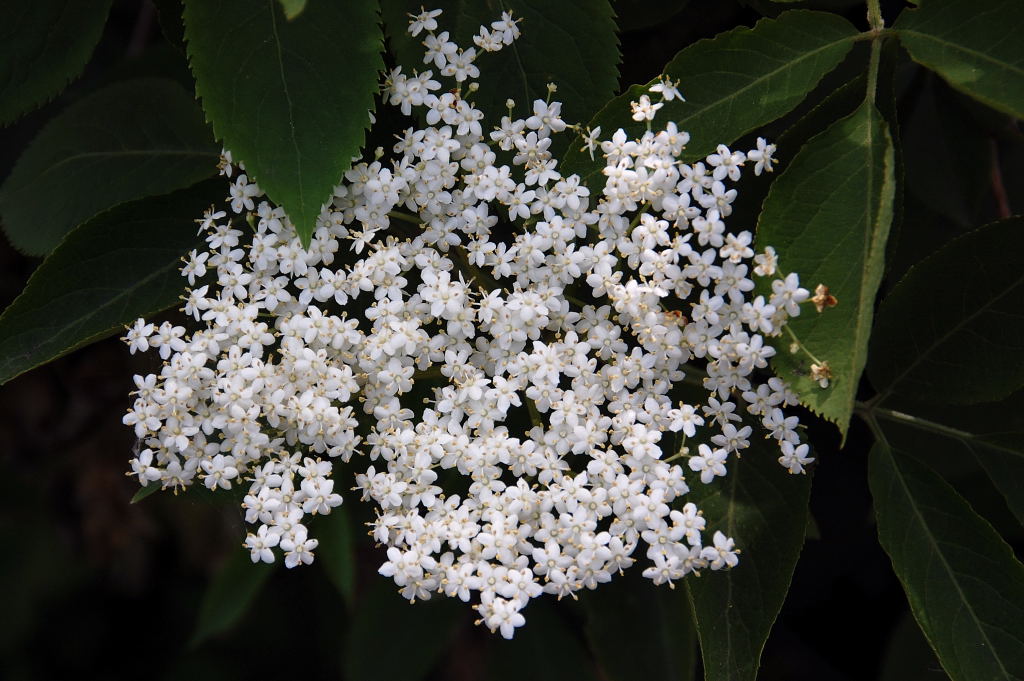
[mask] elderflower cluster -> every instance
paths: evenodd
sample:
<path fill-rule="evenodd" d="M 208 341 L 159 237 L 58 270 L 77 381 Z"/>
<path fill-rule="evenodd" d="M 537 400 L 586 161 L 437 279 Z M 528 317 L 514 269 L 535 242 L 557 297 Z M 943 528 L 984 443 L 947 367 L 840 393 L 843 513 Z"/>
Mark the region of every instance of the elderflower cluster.
<path fill-rule="evenodd" d="M 748 447 L 758 423 L 779 446 L 779 462 L 794 474 L 810 461 L 795 418 L 782 410 L 797 400 L 784 382 L 763 372 L 774 351 L 764 338 L 778 335 L 808 296 L 795 274 L 782 275 L 773 249 L 754 255 L 749 231 L 729 232 L 725 225 L 743 167 L 772 171 L 772 144 L 743 153 L 724 147 L 692 166 L 678 160 L 689 136 L 672 123 L 634 139 L 621 129 L 601 142 L 598 129 L 580 137 L 605 158 L 603 185 L 592 192 L 577 175 L 562 176 L 549 148 L 566 128 L 559 101 L 536 100 L 525 115 L 510 113 L 491 127 L 471 100 L 478 56 L 505 48 L 519 36 L 518 21 L 507 12 L 473 38 L 477 49 L 455 45 L 430 11 L 412 18 L 410 34 L 425 33 L 425 71 L 407 74 L 397 67 L 386 78 L 384 100 L 419 121 L 400 135 L 390 158 L 355 163 L 319 216 L 310 246 L 304 249 L 287 217 L 226 153 L 221 171 L 231 179 L 230 212 L 210 209 L 201 221 L 208 248 L 190 254 L 182 271 L 190 287 L 182 309 L 198 329 L 138 321 L 125 337 L 133 352 L 155 349 L 164 361 L 158 373 L 136 378 L 135 404 L 124 418 L 142 442 L 131 466 L 141 483 L 179 490 L 199 481 L 210 489 L 245 486 L 244 513 L 256 529 L 244 540 L 254 562 L 310 563 L 318 544 L 305 523 L 342 503 L 341 489 L 351 487 L 377 510 L 371 533 L 388 550 L 380 573 L 392 579 L 410 601 L 440 594 L 473 602 L 484 625 L 510 638 L 530 599 L 546 592 L 560 597 L 601 584 L 641 559 L 644 576 L 661 585 L 702 569 L 732 568 L 739 558 L 732 539 L 718 532 L 706 537 L 703 514 L 684 499 L 692 484 L 709 485 Z M 649 125 L 660 105 L 645 96 L 632 107 Z M 663 101 L 682 96 L 667 79 L 650 90 Z M 755 294 L 753 276 L 768 278 L 767 297 Z"/>

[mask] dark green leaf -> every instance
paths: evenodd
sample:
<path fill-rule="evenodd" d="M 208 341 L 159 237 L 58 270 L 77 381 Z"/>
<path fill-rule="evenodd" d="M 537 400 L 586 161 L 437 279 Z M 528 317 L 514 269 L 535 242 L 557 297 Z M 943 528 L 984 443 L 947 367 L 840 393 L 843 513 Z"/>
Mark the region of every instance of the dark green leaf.
<path fill-rule="evenodd" d="M 317 562 L 321 564 L 330 579 L 347 604 L 351 605 L 354 601 L 355 595 L 356 571 L 352 522 L 346 509 L 338 506 L 328 515 L 321 518 L 316 525 L 316 535 L 320 541 L 317 551 Z"/>
<path fill-rule="evenodd" d="M 285 15 L 288 20 L 293 20 L 303 12 L 305 8 L 307 0 L 279 0 L 284 11 Z"/>
<path fill-rule="evenodd" d="M 729 144 L 744 134 L 783 115 L 797 105 L 824 75 L 836 67 L 850 49 L 857 34 L 856 29 L 842 17 L 827 13 L 798 10 L 784 13 L 776 19 L 762 19 L 752 28 L 739 27 L 709 40 L 702 40 L 682 50 L 664 69 L 669 78 L 680 81 L 679 87 L 686 100 L 669 102 L 659 111 L 655 122 L 672 120 L 691 135 L 690 145 L 684 153 L 684 160 L 701 158 L 721 143 Z M 638 137 L 644 130 L 644 125 L 631 120 L 629 103 L 647 91 L 648 85 L 634 85 L 624 94 L 611 100 L 591 121 L 591 127 L 602 126 L 602 137 L 608 138 L 619 127 Z M 591 162 L 588 153 L 579 151 L 580 144 L 576 141 L 564 159 L 563 174 L 576 172 L 586 179 L 598 174 L 602 163 Z"/>
<path fill-rule="evenodd" d="M 182 0 L 151 0 L 156 8 L 161 29 L 166 39 L 176 50 L 184 51 L 184 26 L 182 18 L 183 10 Z"/>
<path fill-rule="evenodd" d="M 919 458 L 947 477 L 970 468 L 973 462 L 984 471 L 1020 524 L 1024 526 L 1024 487 L 1019 482 L 1024 479 L 1024 391 L 1019 391 L 998 402 L 953 406 L 891 398 L 886 401 L 886 406 L 871 409 L 876 417 L 885 422 L 886 433 L 895 446 L 906 449 L 915 445 L 923 449 Z M 900 440 L 899 426 L 913 429 L 913 433 Z"/>
<path fill-rule="evenodd" d="M 523 681 L 525 677 L 533 681 L 593 681 L 599 678 L 588 654 L 578 636 L 578 623 L 567 617 L 561 603 L 546 596 L 531 601 L 523 612 L 526 618 L 526 625 L 516 630 L 513 640 L 506 640 L 497 635 L 488 634 L 486 663 L 489 670 L 484 677 L 488 681 Z M 528 667 L 523 666 L 525 661 L 534 662 Z"/>
<path fill-rule="evenodd" d="M 195 630 L 190 645 L 194 647 L 210 638 L 228 630 L 241 620 L 270 577 L 275 565 L 263 563 L 252 564 L 249 551 L 242 548 L 231 549 L 229 557 L 210 583 L 203 597 Z"/>
<path fill-rule="evenodd" d="M 310 4 L 298 17 L 288 22 L 277 0 L 225 0 L 218 2 L 186 0 L 184 13 L 188 53 L 203 107 L 218 137 L 273 201 L 284 208 L 305 243 L 309 243 L 320 210 L 362 146 L 378 84 L 382 44 L 375 1 L 365 0 L 342 2 L 318 1 Z"/>
<path fill-rule="evenodd" d="M 888 639 L 888 649 L 882 663 L 879 681 L 947 681 L 948 677 L 943 671 L 934 653 L 910 613 L 906 613 L 900 620 L 895 629 Z"/>
<path fill-rule="evenodd" d="M 216 173 L 218 150 L 192 96 L 176 83 L 162 79 L 137 79 L 111 85 L 78 101 L 48 123 L 27 148 L 0 190 L 0 211 L 7 234 L 14 245 L 30 255 L 43 255 L 51 251 L 70 230 L 100 212 L 125 201 L 175 191 Z"/>
<path fill-rule="evenodd" d="M 130 501 L 131 504 L 136 504 L 147 498 L 157 492 L 161 490 L 161 485 L 155 482 L 153 482 L 145 486 L 140 487 L 138 491 L 133 495 Z"/>
<path fill-rule="evenodd" d="M 728 476 L 706 486 L 695 480 L 686 500 L 697 504 L 707 518 L 706 543 L 710 543 L 715 530 L 733 538 L 742 552 L 738 566 L 728 571 L 706 572 L 699 577 L 687 576 L 685 583 L 693 604 L 704 664 L 706 681 L 754 681 L 762 650 L 786 596 L 807 529 L 810 476 L 789 474 L 779 465 L 774 447 L 759 439 L 753 442 L 742 459 L 731 462 Z"/>
<path fill-rule="evenodd" d="M 375 575 L 369 590 L 358 604 L 352 616 L 348 636 L 344 648 L 343 667 L 346 679 L 353 681 L 376 681 L 381 678 L 390 681 L 417 681 L 424 678 L 438 662 L 460 625 L 467 624 L 472 612 L 466 603 L 439 595 L 427 601 L 412 603 L 400 596 L 391 580 Z"/>
<path fill-rule="evenodd" d="M 30 2 L 12 2 L 0 3 L 0 126 L 7 125 L 21 115 L 52 98 L 82 72 L 100 38 L 111 4 L 111 0 L 34 0 Z"/>
<path fill-rule="evenodd" d="M 1024 53 L 1018 40 L 1024 24 L 1024 4 L 1017 0 L 997 0 L 979 5 L 971 0 L 931 0 L 918 9 L 904 11 L 893 27 L 914 60 L 936 71 L 954 87 L 994 108 L 1019 118 L 1024 118 Z"/>
<path fill-rule="evenodd" d="M 613 0 L 612 5 L 619 31 L 631 31 L 645 29 L 661 25 L 671 20 L 689 4 L 689 0 Z"/>
<path fill-rule="evenodd" d="M 953 681 L 1024 679 L 1024 567 L 1014 557 L 1011 549 L 984 519 L 980 518 L 960 496 L 934 472 L 912 458 L 880 441 L 871 449 L 869 479 L 878 523 L 879 537 L 908 596 L 912 612 Z"/>
<path fill-rule="evenodd" d="M 906 174 L 907 188 L 920 202 L 963 227 L 980 224 L 975 218 L 991 198 L 992 145 L 988 136 L 967 114 L 948 100 L 956 95 L 937 78 L 931 74 L 905 118 L 903 143 L 906 154 Z M 925 239 L 923 246 L 938 247 L 932 239 Z"/>
<path fill-rule="evenodd" d="M 194 221 L 222 193 L 223 181 L 212 181 L 162 197 L 155 197 L 124 204 L 98 216 L 74 230 L 34 272 L 21 295 L 0 315 L 0 383 L 110 334 L 135 319 L 174 306 L 185 286 L 179 274 L 180 258 L 203 243 L 197 234 Z"/>
<path fill-rule="evenodd" d="M 696 637 L 691 606 L 682 587 L 655 586 L 650 580 L 642 577 L 638 566 L 597 589 L 580 593 L 580 602 L 587 616 L 585 630 L 595 658 L 609 681 L 630 681 L 634 679 L 657 679 L 661 681 L 690 681 L 694 676 L 696 661 Z M 643 623 L 642 626 L 623 626 L 624 622 Z"/>
<path fill-rule="evenodd" d="M 1024 248 L 1024 218 L 1011 218 L 982 227 L 952 242 L 910 270 L 880 306 L 871 349 L 870 378 L 883 399 L 893 393 L 921 400 L 957 404 L 997 400 L 1024 386 L 1024 364 L 1019 360 L 1024 347 L 1024 276 L 1016 249 Z"/>
<path fill-rule="evenodd" d="M 534 2 L 530 0 L 505 0 L 499 3 L 474 0 L 443 0 L 429 4 L 428 9 L 442 9 L 438 31 L 448 31 L 453 41 L 463 48 L 475 47 L 472 38 L 482 25 L 487 27 L 506 10 L 521 19 L 521 37 L 499 52 L 480 54 L 476 62 L 481 72 L 480 89 L 469 98 L 495 123 L 506 111 L 506 99 L 513 98 L 518 116 L 530 111 L 534 100 L 548 98 L 547 83 L 554 82 L 559 88 L 554 98 L 563 103 L 562 115 L 569 122 L 585 121 L 615 92 L 618 77 L 617 66 L 619 60 L 612 9 L 608 0 L 565 0 L 558 2 Z M 408 13 L 418 13 L 423 3 L 419 0 L 383 0 L 381 5 L 390 43 L 405 73 L 424 70 L 422 35 L 414 38 L 407 33 Z"/>
<path fill-rule="evenodd" d="M 840 304 L 819 314 L 809 305 L 789 325 L 809 352 L 830 365 L 834 379 L 828 388 L 822 389 L 809 375 L 810 360 L 802 353 L 789 353 L 789 337 L 780 337 L 773 366 L 801 397 L 801 402 L 823 417 L 836 423 L 843 434 L 847 431 L 858 382 L 866 360 L 876 292 L 883 274 L 885 246 L 891 221 L 895 189 L 893 148 L 886 125 L 873 105 L 866 101 L 856 112 L 834 124 L 806 144 L 772 186 L 759 221 L 757 235 L 758 248 L 773 246 L 778 252 L 783 270 L 798 273 L 805 288 L 812 289 L 821 282 L 830 287 Z"/>

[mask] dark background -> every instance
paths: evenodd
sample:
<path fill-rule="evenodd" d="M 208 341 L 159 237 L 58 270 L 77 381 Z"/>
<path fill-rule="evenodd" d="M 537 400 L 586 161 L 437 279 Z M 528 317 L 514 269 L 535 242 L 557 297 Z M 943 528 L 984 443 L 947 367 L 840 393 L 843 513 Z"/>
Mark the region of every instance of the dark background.
<path fill-rule="evenodd" d="M 357 545 L 356 601 L 346 604 L 320 564 L 289 571 L 279 566 L 236 626 L 197 645 L 192 644 L 203 596 L 213 576 L 237 553 L 245 532 L 238 505 L 219 496 L 158 494 L 132 505 L 138 482 L 126 476 L 134 434 L 121 424 L 134 374 L 152 371 L 151 358 L 132 357 L 117 339 L 107 339 L 0 387 L 0 679 L 119 679 L 396 678 L 412 664 L 428 671 L 426 679 L 539 678 L 538 666 L 553 666 L 557 678 L 603 678 L 589 659 L 579 604 L 547 602 L 530 605 L 527 627 L 509 644 L 472 625 L 473 612 L 464 604 L 404 604 L 374 572 L 381 556 L 365 537 Z M 877 540 L 866 479 L 867 429 L 856 419 L 842 451 L 835 431 L 808 418 L 816 457 L 811 507 L 814 521 L 785 606 L 764 652 L 761 680 L 833 681 L 946 679 L 911 618 L 902 591 Z M 905 60 L 895 75 L 900 132 L 907 154 L 904 223 L 891 248 L 892 269 L 883 290 L 901 270 L 967 227 L 1024 209 L 1019 197 L 1004 188 L 1022 186 L 1024 155 L 1019 130 L 1000 130 L 1000 119 Z M 183 53 L 164 36 L 175 33 L 172 21 L 163 27 L 153 5 L 135 0 L 116 1 L 107 29 L 85 74 L 59 99 L 0 132 L 0 174 L 5 174 L 40 127 L 71 100 L 126 74 L 160 74 L 187 80 Z M 669 3 L 654 17 L 642 2 L 618 2 L 622 47 L 621 86 L 647 81 L 683 46 L 782 9 L 767 1 L 697 0 Z M 984 479 L 968 475 L 952 482 L 1020 549 L 1021 532 Z M 0 305 L 14 299 L 38 261 L 21 256 L 0 240 Z M 732 225 L 754 215 L 763 195 L 756 185 L 738 206 Z M 839 0 L 809 4 L 832 6 L 863 28 L 863 5 Z M 842 66 L 811 98 L 820 97 L 845 78 Z M 935 178 L 938 162 L 962 177 Z M 863 66 L 856 49 L 848 62 L 854 73 Z M 780 134 L 799 111 L 766 132 Z M 902 3 L 884 5 L 890 21 Z M 783 164 L 796 149 L 779 149 Z"/>

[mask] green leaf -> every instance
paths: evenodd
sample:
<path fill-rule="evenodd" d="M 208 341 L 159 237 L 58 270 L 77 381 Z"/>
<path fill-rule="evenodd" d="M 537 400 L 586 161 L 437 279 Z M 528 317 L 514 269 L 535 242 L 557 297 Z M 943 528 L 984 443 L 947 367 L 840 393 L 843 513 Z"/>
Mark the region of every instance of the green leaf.
<path fill-rule="evenodd" d="M 918 9 L 903 11 L 893 28 L 913 59 L 937 72 L 954 87 L 994 108 L 1018 118 L 1024 118 L 1024 50 L 1020 49 L 1019 36 L 1024 23 L 1024 4 L 1017 0 L 996 0 L 980 5 L 970 0 L 931 0 Z"/>
<path fill-rule="evenodd" d="M 1020 524 L 1024 526 L 1024 487 L 1018 483 L 1024 478 L 1024 391 L 1019 391 L 997 402 L 953 406 L 891 398 L 881 407 L 876 404 L 870 410 L 878 420 L 885 422 L 884 428 L 889 439 L 899 448 L 904 441 L 925 449 L 921 459 L 943 474 L 963 471 L 972 460 L 984 471 Z M 896 440 L 903 434 L 893 429 L 900 426 L 915 429 L 906 440 Z"/>
<path fill-rule="evenodd" d="M 686 101 L 667 102 L 654 121 L 674 121 L 692 136 L 683 156 L 685 161 L 703 157 L 722 143 L 729 144 L 744 134 L 778 118 L 796 106 L 826 74 L 836 67 L 852 47 L 857 31 L 848 21 L 834 14 L 796 10 L 781 14 L 777 19 L 762 19 L 752 28 L 741 27 L 689 46 L 677 54 L 663 72 L 672 79 L 681 81 L 679 87 Z M 645 129 L 643 124 L 632 121 L 629 104 L 647 91 L 653 82 L 645 85 L 635 85 L 622 95 L 611 100 L 590 122 L 591 127 L 602 126 L 602 137 L 608 138 L 620 126 L 630 135 L 640 136 Z M 576 140 L 563 161 L 562 174 L 578 173 L 586 180 L 599 174 L 602 163 L 594 163 Z"/>
<path fill-rule="evenodd" d="M 878 681 L 948 681 L 948 676 L 942 672 L 937 657 L 908 611 L 900 619 L 893 632 L 888 638 L 887 651 L 883 659 Z"/>
<path fill-rule="evenodd" d="M 136 504 L 147 498 L 157 492 L 161 490 L 161 485 L 154 482 L 153 483 L 140 487 L 138 491 L 133 495 L 130 501 L 131 504 Z"/>
<path fill-rule="evenodd" d="M 916 266 L 896 285 L 880 307 L 871 346 L 871 362 L 867 370 L 874 386 L 881 393 L 880 402 L 893 393 L 920 400 L 953 404 L 973 403 L 1001 399 L 1024 385 L 1024 364 L 1019 360 L 1024 348 L 1024 272 L 1020 267 L 1017 249 L 1024 248 L 1024 218 L 1017 217 L 989 224 L 955 240 Z"/>
<path fill-rule="evenodd" d="M 174 306 L 185 286 L 179 272 L 181 257 L 204 242 L 196 233 L 194 220 L 222 193 L 223 182 L 213 180 L 163 197 L 155 197 L 124 204 L 98 216 L 73 231 L 33 273 L 21 295 L 0 315 L 0 384 L 98 339 L 108 336 L 137 318 Z"/>
<path fill-rule="evenodd" d="M 193 648 L 212 637 L 227 631 L 241 620 L 266 583 L 273 572 L 274 565 L 260 562 L 255 564 L 251 562 L 250 552 L 241 548 L 234 548 L 223 566 L 217 573 L 208 586 L 201 603 L 198 619 L 190 644 Z"/>
<path fill-rule="evenodd" d="M 487 671 L 483 677 L 487 681 L 524 681 L 525 677 L 532 681 L 591 681 L 601 679 L 579 637 L 578 622 L 567 616 L 565 603 L 546 597 L 532 599 L 523 612 L 527 624 L 516 630 L 513 640 L 505 640 L 499 635 L 487 634 L 486 661 Z M 524 668 L 524 661 L 535 661 L 530 667 Z"/>
<path fill-rule="evenodd" d="M 279 0 L 286 17 L 289 21 L 294 19 L 300 15 L 304 11 L 307 0 Z"/>
<path fill-rule="evenodd" d="M 774 446 L 754 439 L 742 459 L 733 461 L 726 477 L 707 485 L 695 480 L 686 500 L 695 502 L 708 520 L 704 539 L 709 544 L 716 530 L 734 538 L 741 553 L 739 566 L 727 571 L 705 572 L 699 577 L 686 577 L 685 584 L 693 604 L 704 664 L 706 681 L 753 681 L 757 673 L 761 652 L 786 596 L 806 532 L 811 478 L 806 475 L 790 475 L 778 464 Z"/>
<path fill-rule="evenodd" d="M 694 676 L 696 661 L 696 638 L 692 610 L 684 589 L 655 585 L 640 574 L 642 568 L 637 566 L 596 589 L 580 594 L 580 602 L 586 614 L 585 630 L 592 651 L 604 674 L 600 677 L 613 681 L 630 681 L 634 679 L 657 679 L 661 681 L 690 681 Z M 623 626 L 623 622 L 643 623 L 643 626 Z"/>
<path fill-rule="evenodd" d="M 331 513 L 321 518 L 316 524 L 316 535 L 319 540 L 317 554 L 317 561 L 326 571 L 327 575 L 347 604 L 351 605 L 355 600 L 356 571 L 352 522 L 346 509 L 342 507 L 335 507 Z"/>
<path fill-rule="evenodd" d="M 0 2 L 0 126 L 6 126 L 20 116 L 52 98 L 82 72 L 100 38 L 111 4 L 111 0 L 34 0 L 30 2 Z"/>
<path fill-rule="evenodd" d="M 375 576 L 369 590 L 358 604 L 352 616 L 348 635 L 344 648 L 343 667 L 346 679 L 353 681 L 376 681 L 381 678 L 390 681 L 417 681 L 426 677 L 444 653 L 459 626 L 467 622 L 471 613 L 468 605 L 457 600 L 438 595 L 427 601 L 412 603 L 400 596 L 391 580 Z"/>
<path fill-rule="evenodd" d="M 193 184 L 216 173 L 219 152 L 191 94 L 171 80 L 145 78 L 110 85 L 78 101 L 49 122 L 27 148 L 0 189 L 0 211 L 8 237 L 16 247 L 31 255 L 46 255 L 73 228 L 102 211 L 123 202 L 173 191 Z"/>
<path fill-rule="evenodd" d="M 806 406 L 837 425 L 844 436 L 848 427 L 859 379 L 866 361 L 875 297 L 884 269 L 885 247 L 892 216 L 895 189 L 893 148 L 885 122 L 872 104 L 866 101 L 859 109 L 808 141 L 773 185 L 765 202 L 757 230 L 757 248 L 776 247 L 784 271 L 798 273 L 804 287 L 812 289 L 821 282 L 830 287 L 840 304 L 819 314 L 808 304 L 789 325 L 812 355 L 830 364 L 833 380 L 825 390 L 809 377 L 810 360 L 802 353 L 789 353 L 789 336 L 780 337 L 773 363 L 776 372 L 792 386 Z"/>
<path fill-rule="evenodd" d="M 161 30 L 168 43 L 180 52 L 184 52 L 184 26 L 182 17 L 183 11 L 183 5 L 182 0 L 151 0 L 156 8 Z"/>
<path fill-rule="evenodd" d="M 184 16 L 187 50 L 204 110 L 216 134 L 273 202 L 283 207 L 307 246 L 322 207 L 362 146 L 378 84 L 382 44 L 375 1 L 313 2 L 297 18 L 287 21 L 277 0 L 225 0 L 217 2 L 186 0 Z"/>
<path fill-rule="evenodd" d="M 631 31 L 642 30 L 665 24 L 686 8 L 690 0 L 613 0 L 612 5 L 619 31 Z"/>
<path fill-rule="evenodd" d="M 992 218 L 974 216 L 987 215 L 991 196 L 991 170 L 993 162 L 993 144 L 989 137 L 971 117 L 951 100 L 959 97 L 935 76 L 930 74 L 909 112 L 904 114 L 903 147 L 905 152 L 907 189 L 922 203 L 941 215 L 963 227 L 973 226 Z M 934 239 L 924 238 L 922 246 L 933 250 L 939 245 Z"/>
<path fill-rule="evenodd" d="M 438 18 L 438 32 L 448 31 L 451 39 L 464 48 L 475 47 L 472 38 L 479 28 L 499 19 L 502 11 L 511 11 L 514 17 L 521 18 L 521 36 L 511 45 L 496 53 L 480 54 L 476 62 L 481 72 L 480 89 L 469 98 L 493 121 L 507 112 L 505 102 L 509 97 L 516 101 L 516 116 L 531 111 L 534 99 L 547 99 L 547 84 L 553 82 L 559 87 L 554 99 L 563 102 L 562 116 L 569 122 L 584 121 L 613 95 L 617 86 L 619 56 L 612 10 L 608 0 L 572 0 L 556 2 L 534 2 L 530 0 L 506 0 L 496 3 L 473 0 L 442 0 L 428 4 L 428 9 L 443 9 Z M 414 38 L 408 34 L 408 13 L 420 13 L 421 0 L 382 0 L 381 5 L 389 41 L 404 72 L 424 71 L 422 35 Z"/>
<path fill-rule="evenodd" d="M 985 520 L 978 516 L 960 496 L 934 472 L 900 451 L 893 450 L 881 441 L 870 450 L 869 482 L 874 499 L 880 542 L 892 560 L 893 566 L 908 596 L 912 612 L 953 681 L 973 681 L 1024 678 L 1024 567 L 1014 557 L 1011 549 Z"/>

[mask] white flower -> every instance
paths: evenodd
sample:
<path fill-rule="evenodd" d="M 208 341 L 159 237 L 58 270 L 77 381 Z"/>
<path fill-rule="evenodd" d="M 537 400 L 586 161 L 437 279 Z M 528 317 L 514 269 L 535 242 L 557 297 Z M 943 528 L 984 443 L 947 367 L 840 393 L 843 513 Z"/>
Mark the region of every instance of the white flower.
<path fill-rule="evenodd" d="M 710 547 L 704 547 L 701 553 L 701 558 L 709 563 L 710 569 L 717 570 L 726 567 L 730 568 L 735 567 L 738 563 L 737 550 L 734 549 L 734 541 L 724 535 L 719 531 L 716 531 L 713 537 L 714 546 Z"/>
<path fill-rule="evenodd" d="M 690 469 L 701 474 L 701 482 L 708 485 L 714 478 L 726 475 L 726 468 L 725 463 L 728 454 L 727 450 L 719 448 L 712 450 L 708 445 L 701 443 L 698 448 L 699 454 L 690 458 L 688 464 Z"/>
<path fill-rule="evenodd" d="M 808 445 L 802 444 L 795 446 L 789 441 L 783 441 L 780 446 L 783 453 L 779 459 L 779 463 L 786 467 L 790 473 L 804 473 L 804 469 L 805 465 L 815 460 L 806 456 L 808 452 Z"/>
<path fill-rule="evenodd" d="M 244 480 L 243 519 L 255 527 L 243 542 L 254 562 L 271 562 L 281 553 L 288 568 L 313 562 L 317 543 L 306 526 L 309 516 L 332 513 L 352 487 L 374 511 L 373 536 L 388 552 L 380 571 L 411 601 L 441 595 L 477 602 L 481 625 L 512 638 L 531 599 L 547 593 L 560 598 L 599 586 L 640 560 L 645 577 L 669 584 L 705 567 L 718 569 L 737 565 L 732 539 L 716 532 L 712 546 L 701 545 L 706 520 L 686 496 L 697 475 L 705 485 L 727 474 L 727 459 L 766 434 L 791 474 L 810 463 L 796 418 L 784 412 L 797 398 L 783 381 L 762 376 L 774 351 L 764 337 L 779 334 L 809 296 L 794 272 L 783 276 L 774 249 L 754 255 L 751 234 L 726 225 L 746 158 L 771 170 L 771 144 L 744 154 L 720 147 L 703 164 L 678 161 L 689 136 L 672 122 L 636 137 L 619 128 L 603 141 L 599 127 L 585 133 L 583 151 L 601 150 L 605 167 L 590 187 L 577 175 L 564 176 L 551 146 L 568 128 L 553 87 L 520 118 L 512 102 L 500 121 L 487 120 L 472 102 L 477 50 L 499 50 L 519 37 L 518 20 L 508 13 L 476 32 L 475 47 L 462 49 L 437 28 L 438 10 L 411 15 L 410 34 L 425 33 L 425 62 L 440 70 L 409 75 L 396 68 L 385 79 L 383 100 L 414 120 L 392 146 L 353 164 L 319 216 L 307 250 L 283 210 L 260 198 L 261 190 L 226 162 L 232 214 L 210 208 L 199 221 L 207 246 L 189 254 L 181 271 L 190 289 L 182 299 L 190 327 L 137 320 L 124 337 L 131 352 L 156 347 L 163 361 L 150 375 L 136 377 L 132 406 L 122 419 L 141 441 L 130 471 L 142 483 L 180 489 L 200 481 L 211 489 L 228 489 Z M 649 127 L 658 109 L 679 96 L 677 84 L 664 79 L 650 89 L 662 102 L 643 95 L 632 106 L 634 118 Z M 674 384 L 703 375 L 704 399 L 681 405 L 671 397 Z M 772 279 L 770 297 L 755 295 L 750 270 Z M 353 481 L 334 469 L 335 458 L 355 469 Z"/>
<path fill-rule="evenodd" d="M 652 103 L 650 99 L 647 95 L 641 95 L 638 102 L 630 102 L 632 113 L 632 120 L 640 122 L 653 120 L 658 109 L 664 106 L 664 102 Z"/>
<path fill-rule="evenodd" d="M 773 172 L 773 155 L 776 150 L 776 145 L 772 144 L 768 144 L 764 138 L 758 137 L 756 142 L 758 149 L 747 152 L 747 159 L 751 160 L 756 162 L 754 170 L 755 175 L 759 175 L 763 172 Z"/>
<path fill-rule="evenodd" d="M 250 550 L 251 554 L 251 559 L 253 563 L 263 562 L 268 564 L 274 562 L 274 555 L 272 548 L 278 546 L 280 539 L 280 535 L 274 532 L 265 525 L 262 525 L 255 534 L 251 533 L 247 535 L 244 546 Z"/>
<path fill-rule="evenodd" d="M 661 94 L 664 101 L 670 101 L 677 99 L 684 102 L 685 100 L 678 90 L 679 81 L 673 81 L 666 76 L 662 76 L 656 83 L 649 88 L 650 92 Z"/>
<path fill-rule="evenodd" d="M 133 354 L 137 351 L 143 352 L 149 349 L 150 345 L 150 337 L 154 330 L 154 324 L 148 323 L 143 319 L 139 318 L 132 327 L 125 327 L 129 329 L 126 335 L 122 340 L 126 341 L 129 346 L 130 353 Z"/>
<path fill-rule="evenodd" d="M 442 9 L 428 11 L 421 8 L 421 12 L 417 15 L 409 14 L 408 16 L 412 19 L 409 24 L 408 31 L 410 35 L 414 37 L 418 35 L 423 31 L 432 32 L 438 28 L 436 18 L 442 14 Z"/>

